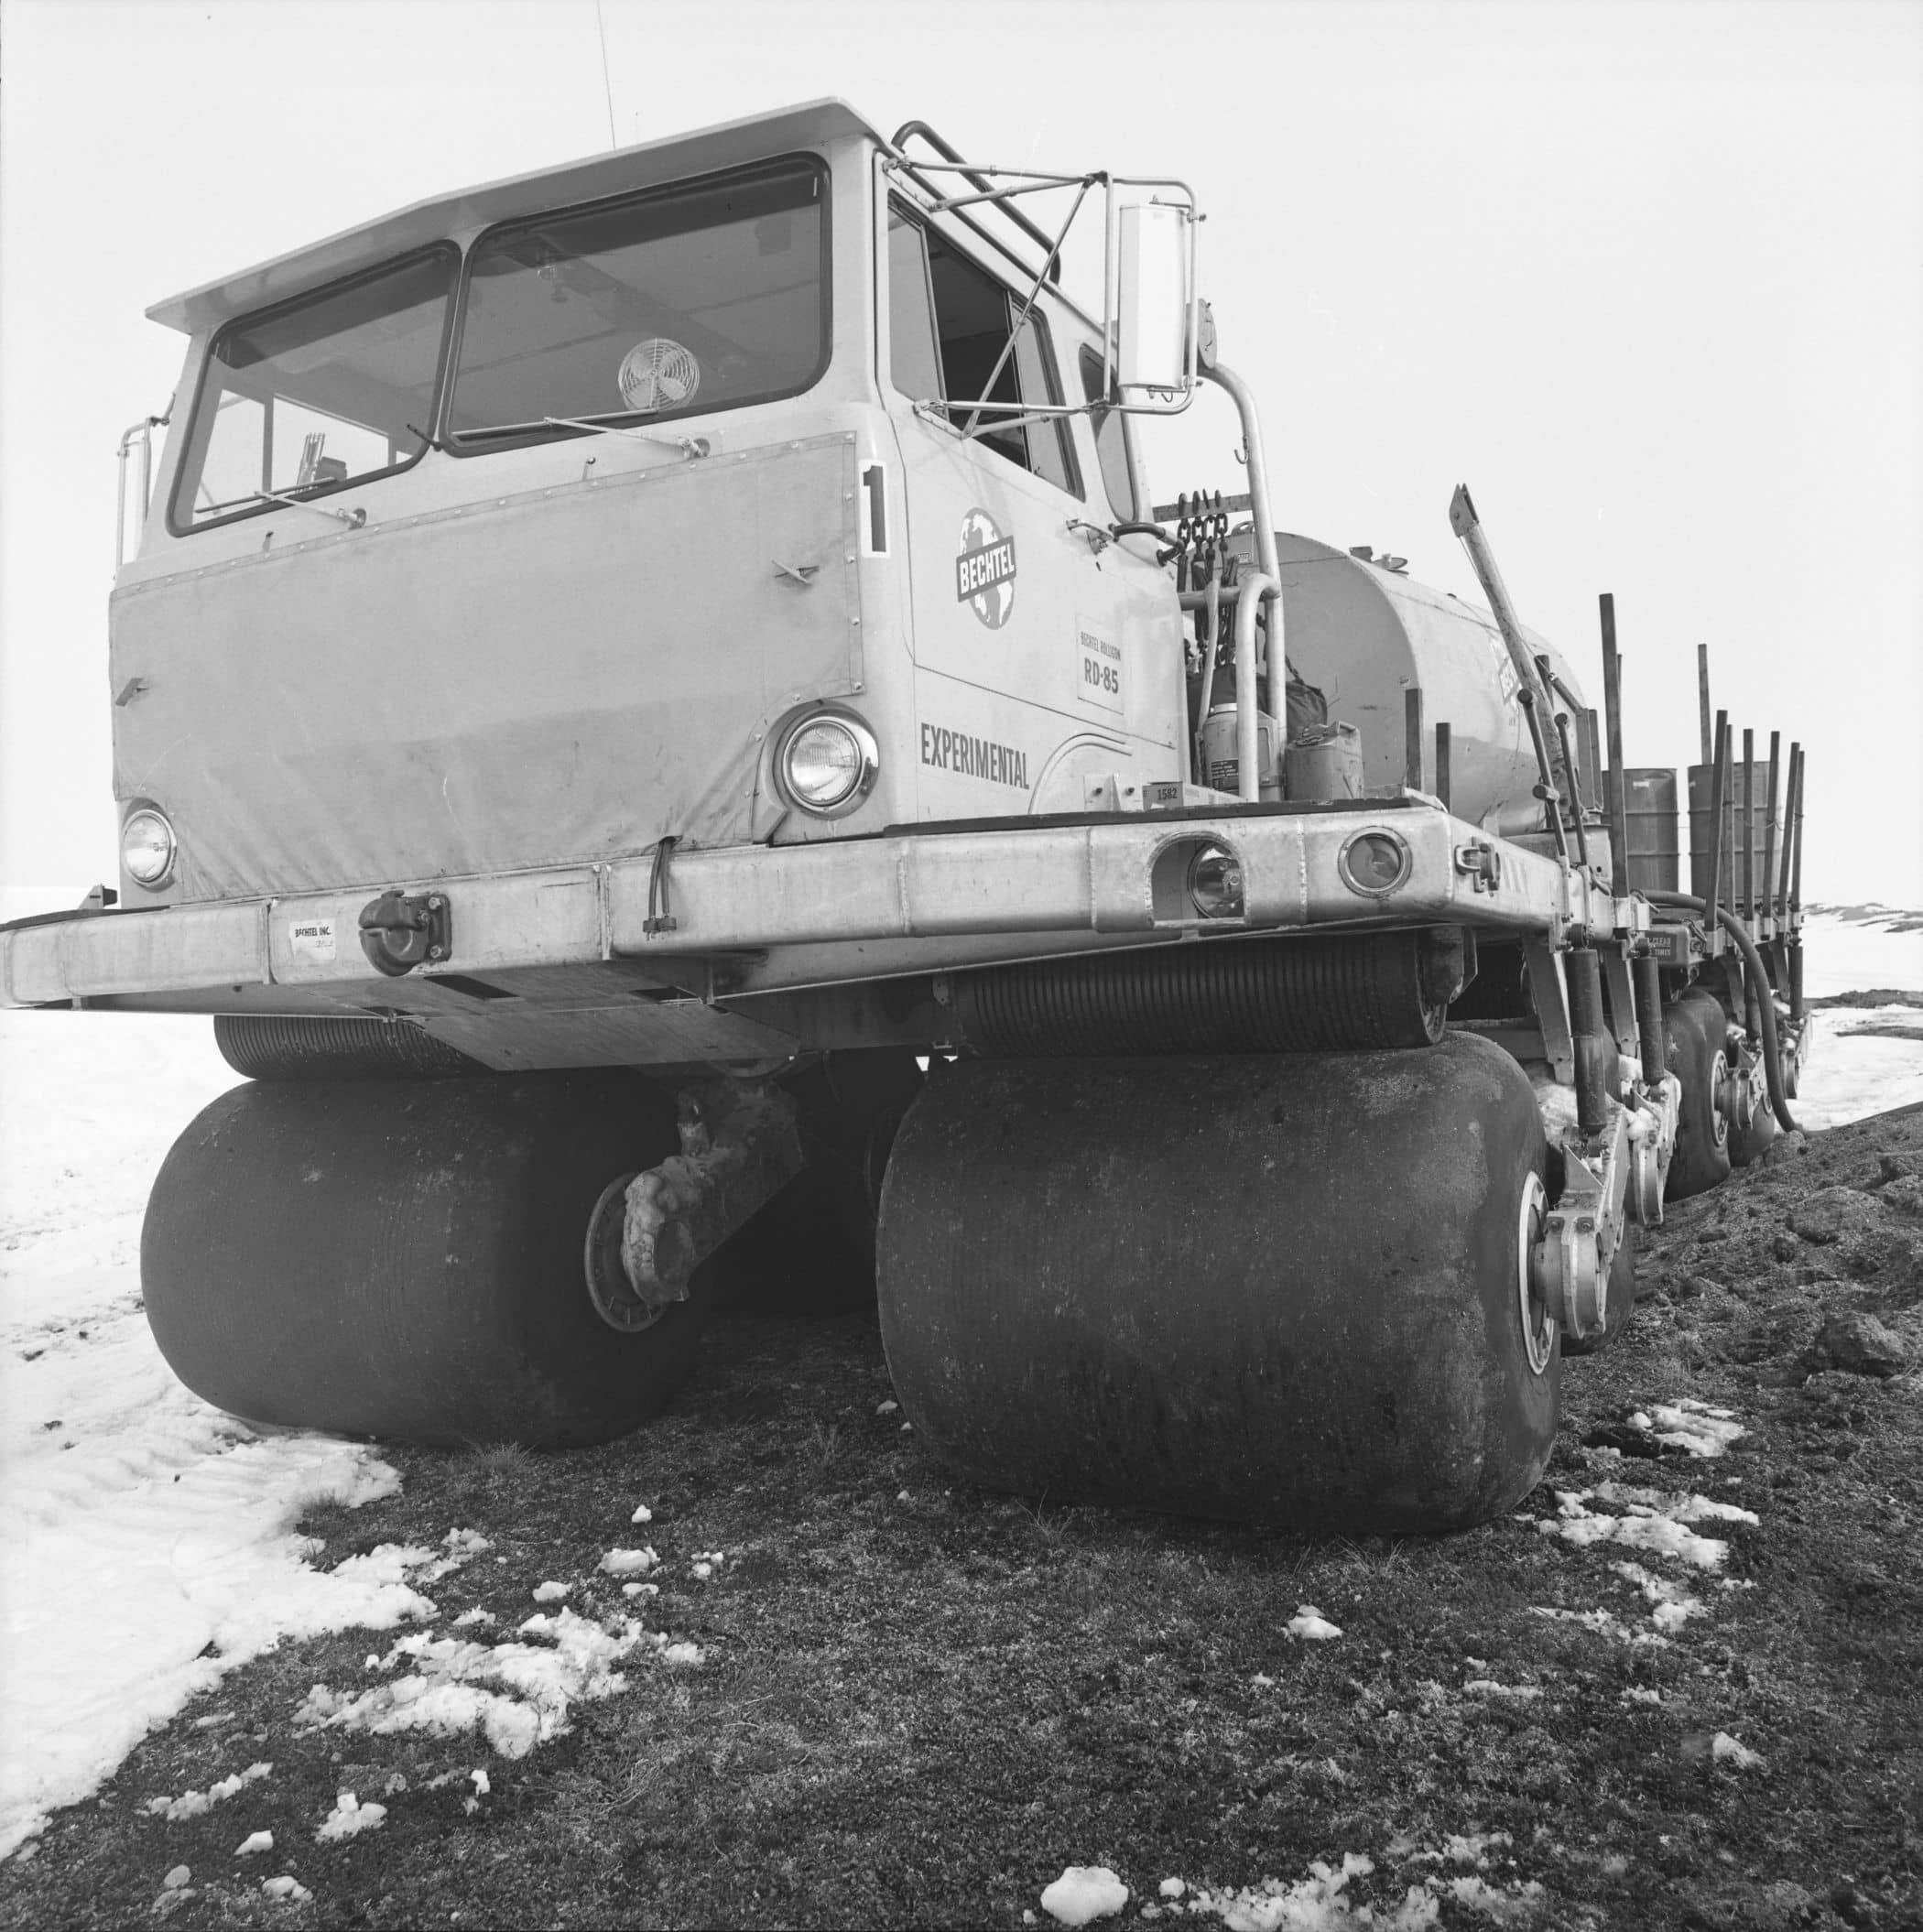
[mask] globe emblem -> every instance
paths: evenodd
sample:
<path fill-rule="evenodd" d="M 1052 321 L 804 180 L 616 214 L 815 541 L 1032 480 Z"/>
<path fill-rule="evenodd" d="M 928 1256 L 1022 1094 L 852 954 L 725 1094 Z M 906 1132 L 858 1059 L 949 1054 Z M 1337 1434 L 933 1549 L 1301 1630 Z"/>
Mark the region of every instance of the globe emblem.
<path fill-rule="evenodd" d="M 979 619 L 990 628 L 1002 628 L 1013 611 L 1014 585 L 1012 578 L 986 584 L 968 600 Z M 1003 543 L 1003 533 L 986 513 L 977 508 L 969 510 L 962 525 L 958 556 L 965 556 Z"/>

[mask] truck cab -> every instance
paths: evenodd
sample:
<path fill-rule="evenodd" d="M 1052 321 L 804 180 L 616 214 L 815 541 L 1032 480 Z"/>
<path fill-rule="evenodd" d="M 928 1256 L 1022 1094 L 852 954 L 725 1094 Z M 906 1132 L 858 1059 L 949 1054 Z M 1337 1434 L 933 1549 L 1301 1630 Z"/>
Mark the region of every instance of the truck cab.
<path fill-rule="evenodd" d="M 1152 536 L 1109 536 L 1144 513 L 1127 418 L 1103 409 L 1022 419 L 1026 408 L 1086 405 L 1104 385 L 1100 326 L 970 210 L 931 214 L 935 193 L 846 107 L 823 103 L 432 201 L 154 308 L 190 337 L 175 418 L 136 555 L 120 574 L 111 614 L 116 788 L 125 809 L 157 808 L 177 842 L 164 880 L 122 879 L 130 904 L 200 902 L 594 863 L 676 840 L 682 849 L 853 837 L 895 825 L 1081 809 L 1090 776 L 1179 777 L 1180 622 Z M 972 423 L 960 406 L 991 394 L 1005 411 Z"/>

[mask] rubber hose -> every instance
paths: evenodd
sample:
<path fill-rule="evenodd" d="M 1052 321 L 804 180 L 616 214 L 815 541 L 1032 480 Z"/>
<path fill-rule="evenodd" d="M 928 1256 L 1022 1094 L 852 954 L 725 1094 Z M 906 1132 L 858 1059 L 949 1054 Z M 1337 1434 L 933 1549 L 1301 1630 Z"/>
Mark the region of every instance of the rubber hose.
<path fill-rule="evenodd" d="M 1761 1022 L 1766 1082 L 1773 1113 L 1785 1132 L 1800 1131 L 1789 1112 L 1782 1069 L 1773 993 L 1761 954 L 1745 925 L 1726 906 L 1718 906 L 1719 921 L 1735 940 L 1758 991 L 1757 1004 Z M 1642 895 L 1652 904 L 1691 911 L 1701 917 L 1708 916 L 1704 901 L 1694 895 L 1646 888 Z"/>

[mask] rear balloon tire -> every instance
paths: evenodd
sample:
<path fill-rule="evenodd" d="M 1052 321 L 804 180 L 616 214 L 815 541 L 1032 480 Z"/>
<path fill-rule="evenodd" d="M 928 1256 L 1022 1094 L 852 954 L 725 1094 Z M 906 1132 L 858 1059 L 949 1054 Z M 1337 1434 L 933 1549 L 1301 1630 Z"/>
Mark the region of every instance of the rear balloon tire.
<path fill-rule="evenodd" d="M 1715 1100 L 1727 1066 L 1722 1055 L 1728 1025 L 1721 1004 L 1704 989 L 1691 988 L 1664 1012 L 1664 1023 L 1668 1068 L 1678 1077 L 1681 1089 L 1676 1142 L 1665 1188 L 1665 1200 L 1679 1200 L 1711 1189 L 1728 1178 L 1732 1167 L 1726 1122 Z"/>
<path fill-rule="evenodd" d="M 1506 1511 L 1538 1481 L 1555 1436 L 1561 1367 L 1556 1334 L 1531 1292 L 1526 1257 L 1540 1225 L 1545 1142 L 1530 1082 L 1506 1053 L 1472 1036 L 1452 1035 L 1435 1049 L 1277 1057 L 958 1062 L 933 1079 L 905 1121 L 883 1191 L 878 1276 L 884 1340 L 898 1395 L 921 1440 L 960 1474 L 991 1488 L 1308 1528 L 1396 1534 L 1459 1529 Z"/>
<path fill-rule="evenodd" d="M 584 1282 L 582 1247 L 591 1212 L 606 1185 L 677 1150 L 672 1101 L 631 1073 L 596 1072 L 421 1080 L 248 1083 L 218 1097 L 176 1141 L 154 1186 L 142 1234 L 142 1282 L 148 1319 L 160 1350 L 182 1382 L 210 1402 L 248 1420 L 426 1445 L 510 1440 L 529 1446 L 592 1444 L 627 1433 L 665 1406 L 685 1380 L 698 1334 L 694 1305 L 677 1303 L 644 1330 L 618 1331 L 597 1316 Z"/>

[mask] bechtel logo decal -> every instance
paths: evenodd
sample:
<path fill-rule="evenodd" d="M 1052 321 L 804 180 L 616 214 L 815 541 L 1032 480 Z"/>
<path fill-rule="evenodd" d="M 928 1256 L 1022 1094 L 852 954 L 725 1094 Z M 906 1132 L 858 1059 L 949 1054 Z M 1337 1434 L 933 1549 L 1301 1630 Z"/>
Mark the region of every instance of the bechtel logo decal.
<path fill-rule="evenodd" d="M 1005 536 L 985 512 L 976 507 L 968 513 L 962 526 L 956 572 L 958 601 L 969 602 L 980 620 L 990 628 L 1002 628 L 1011 613 L 1016 569 L 1013 541 Z"/>

